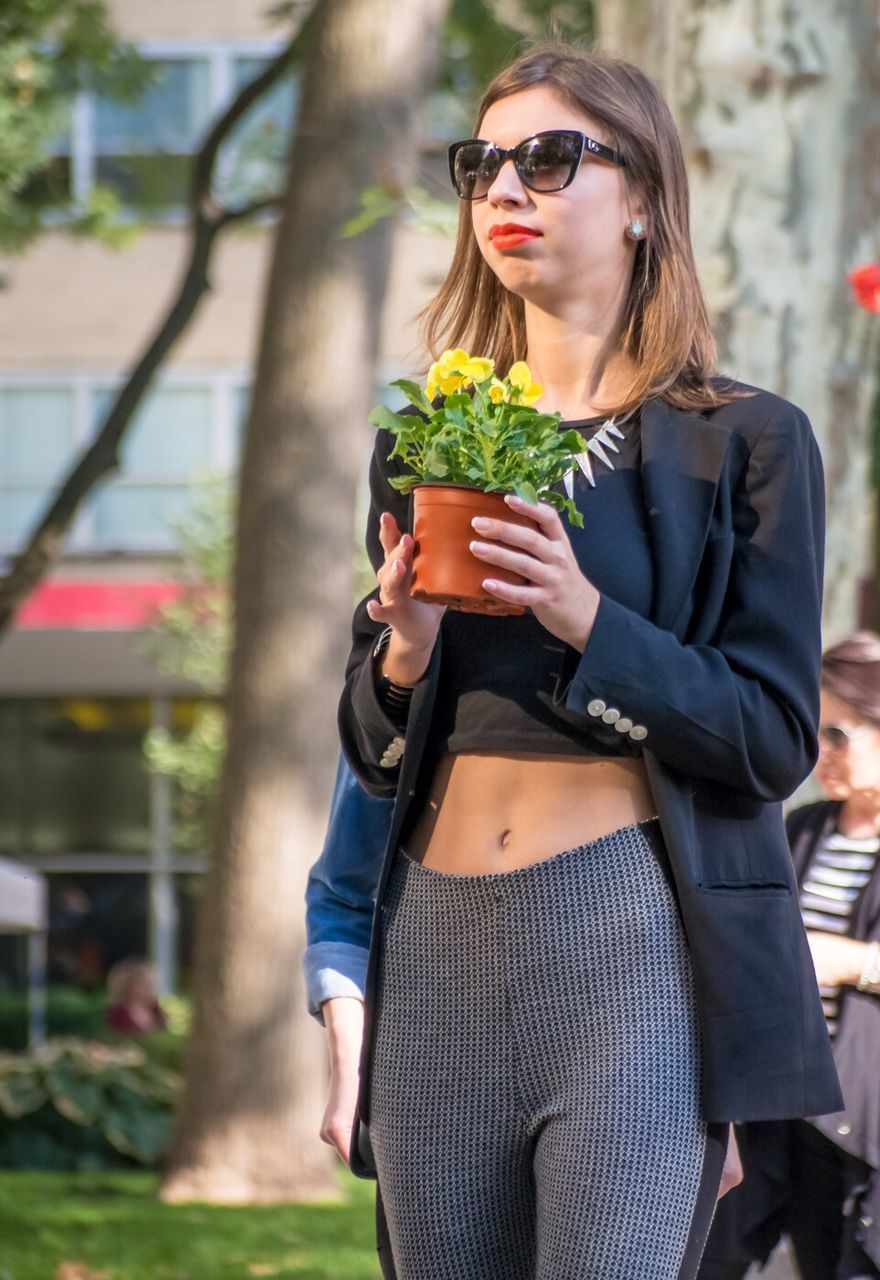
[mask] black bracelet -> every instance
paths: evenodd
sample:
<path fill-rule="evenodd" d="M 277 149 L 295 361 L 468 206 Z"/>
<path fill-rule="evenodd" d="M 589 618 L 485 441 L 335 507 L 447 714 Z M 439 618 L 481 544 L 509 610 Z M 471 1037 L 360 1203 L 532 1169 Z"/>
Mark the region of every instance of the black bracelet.
<path fill-rule="evenodd" d="M 379 637 L 372 654 L 374 683 L 379 704 L 397 729 L 405 729 L 408 717 L 413 690 L 412 686 L 404 686 L 394 682 L 379 671 L 379 664 L 388 646 L 392 632 L 389 626 Z"/>

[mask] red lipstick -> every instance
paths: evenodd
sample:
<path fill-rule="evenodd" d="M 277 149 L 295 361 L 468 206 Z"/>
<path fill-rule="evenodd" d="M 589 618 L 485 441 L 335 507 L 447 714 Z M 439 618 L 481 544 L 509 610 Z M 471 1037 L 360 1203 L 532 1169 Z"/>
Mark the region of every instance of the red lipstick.
<path fill-rule="evenodd" d="M 488 233 L 493 245 L 500 250 L 506 250 L 540 237 L 542 233 L 533 228 L 521 224 L 511 223 L 491 225 Z"/>

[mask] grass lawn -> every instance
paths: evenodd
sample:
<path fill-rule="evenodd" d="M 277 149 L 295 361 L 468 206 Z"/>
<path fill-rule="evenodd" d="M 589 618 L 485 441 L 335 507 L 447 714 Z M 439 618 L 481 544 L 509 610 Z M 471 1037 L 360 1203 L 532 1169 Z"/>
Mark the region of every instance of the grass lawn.
<path fill-rule="evenodd" d="M 0 1280 L 250 1280 L 254 1277 L 276 1277 L 280 1280 L 379 1280 L 380 1272 L 375 1251 L 373 1213 L 374 1185 L 344 1174 L 345 1202 L 305 1206 L 220 1208 L 203 1205 L 167 1206 L 155 1199 L 156 1176 L 146 1173 L 1 1173 L 0 1178 Z"/>

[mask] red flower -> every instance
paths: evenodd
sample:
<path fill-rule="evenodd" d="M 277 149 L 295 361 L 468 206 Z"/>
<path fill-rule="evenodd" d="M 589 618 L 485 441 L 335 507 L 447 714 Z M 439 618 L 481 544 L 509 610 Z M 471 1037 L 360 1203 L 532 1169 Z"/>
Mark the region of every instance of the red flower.
<path fill-rule="evenodd" d="M 848 279 L 859 304 L 867 310 L 880 313 L 880 263 L 874 262 L 856 269 L 848 274 Z"/>

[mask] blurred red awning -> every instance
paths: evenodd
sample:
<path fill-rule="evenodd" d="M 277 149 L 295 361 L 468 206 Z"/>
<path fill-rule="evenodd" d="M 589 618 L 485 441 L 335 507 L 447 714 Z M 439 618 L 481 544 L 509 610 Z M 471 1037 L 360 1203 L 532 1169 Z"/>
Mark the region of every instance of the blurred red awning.
<path fill-rule="evenodd" d="M 65 580 L 42 583 L 22 606 L 16 616 L 16 627 L 20 629 L 79 629 L 136 630 L 152 624 L 159 605 L 179 597 L 182 588 L 178 582 L 161 580 Z"/>

